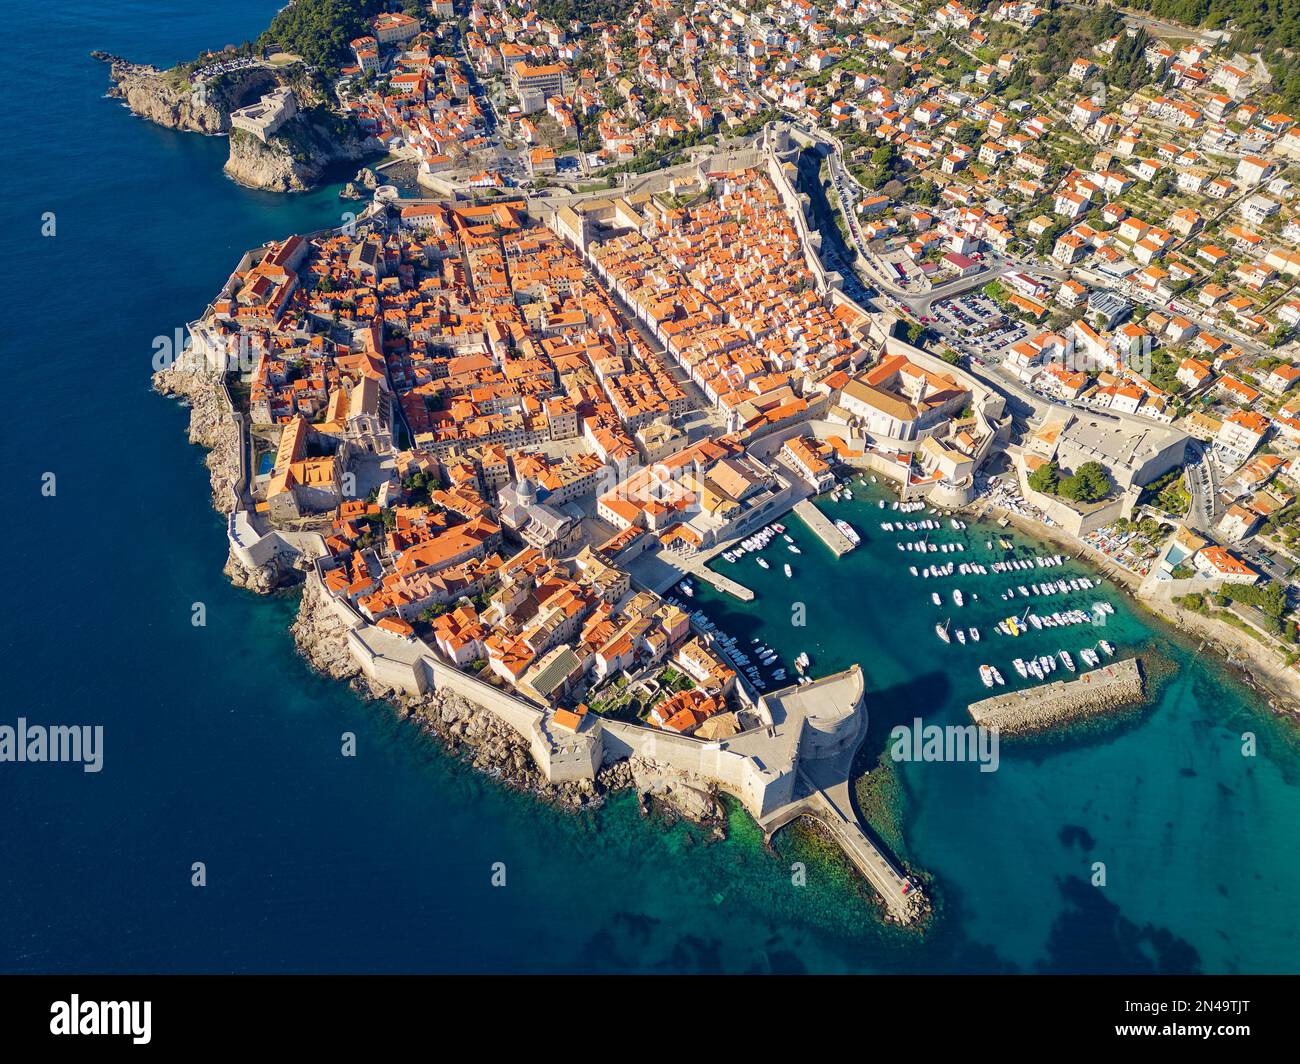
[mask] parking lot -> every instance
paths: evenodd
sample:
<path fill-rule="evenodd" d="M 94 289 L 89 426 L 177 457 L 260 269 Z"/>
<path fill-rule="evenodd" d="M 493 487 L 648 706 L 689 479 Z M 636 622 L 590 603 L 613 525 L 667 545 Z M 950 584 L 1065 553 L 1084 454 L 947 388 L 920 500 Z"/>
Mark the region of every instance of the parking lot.
<path fill-rule="evenodd" d="M 1028 332 L 1021 323 L 1006 317 L 992 300 L 980 293 L 970 293 L 958 298 L 938 302 L 933 305 L 934 319 L 923 318 L 923 323 L 936 325 L 938 330 L 957 342 L 970 356 L 980 362 L 999 357 L 1005 349 L 1025 338 Z"/>

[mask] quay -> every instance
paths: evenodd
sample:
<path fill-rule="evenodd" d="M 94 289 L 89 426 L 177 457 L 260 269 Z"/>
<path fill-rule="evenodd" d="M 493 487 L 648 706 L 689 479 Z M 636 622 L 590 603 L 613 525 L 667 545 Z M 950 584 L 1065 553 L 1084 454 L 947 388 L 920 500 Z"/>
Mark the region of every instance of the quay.
<path fill-rule="evenodd" d="M 705 559 L 689 558 L 680 560 L 680 567 L 687 573 L 708 583 L 717 589 L 746 602 L 754 600 L 755 596 L 753 590 L 728 577 L 721 574 L 710 568 Z"/>
<path fill-rule="evenodd" d="M 1107 664 L 1083 674 L 1071 681 L 1059 681 L 992 697 L 970 704 L 967 710 L 977 725 L 993 728 L 1004 734 L 1026 733 L 1053 727 L 1079 718 L 1093 716 L 1140 702 L 1145 695 L 1145 683 L 1141 667 L 1137 657 Z"/>
<path fill-rule="evenodd" d="M 853 550 L 854 546 L 813 503 L 805 499 L 794 505 L 793 510 L 825 544 L 830 549 L 839 557 Z"/>

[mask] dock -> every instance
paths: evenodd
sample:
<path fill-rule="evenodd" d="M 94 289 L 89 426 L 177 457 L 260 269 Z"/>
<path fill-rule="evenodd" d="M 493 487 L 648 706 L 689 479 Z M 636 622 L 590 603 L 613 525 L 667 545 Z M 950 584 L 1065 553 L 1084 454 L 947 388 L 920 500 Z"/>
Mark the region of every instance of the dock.
<path fill-rule="evenodd" d="M 715 571 L 704 560 L 684 559 L 678 564 L 690 575 L 708 583 L 716 589 L 731 595 L 739 600 L 747 602 L 754 600 L 755 596 L 753 590 L 734 580 Z"/>
<path fill-rule="evenodd" d="M 1101 666 L 1068 681 L 1058 681 L 988 698 L 969 705 L 968 711 L 977 725 L 996 729 L 1005 734 L 1026 733 L 1055 727 L 1076 719 L 1095 716 L 1140 702 L 1145 695 L 1145 682 L 1138 658 L 1130 658 Z"/>
<path fill-rule="evenodd" d="M 855 547 L 811 501 L 805 499 L 794 505 L 793 510 L 838 558 L 852 551 Z"/>

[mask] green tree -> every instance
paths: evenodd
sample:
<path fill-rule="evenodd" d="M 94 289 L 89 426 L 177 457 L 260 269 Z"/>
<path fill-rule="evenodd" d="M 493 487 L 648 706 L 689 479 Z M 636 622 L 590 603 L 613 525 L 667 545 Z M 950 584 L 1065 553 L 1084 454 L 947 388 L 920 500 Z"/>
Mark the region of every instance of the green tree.
<path fill-rule="evenodd" d="M 1059 469 L 1055 462 L 1047 462 L 1040 466 L 1028 477 L 1029 486 L 1036 491 L 1048 494 L 1056 494 L 1060 483 Z"/>

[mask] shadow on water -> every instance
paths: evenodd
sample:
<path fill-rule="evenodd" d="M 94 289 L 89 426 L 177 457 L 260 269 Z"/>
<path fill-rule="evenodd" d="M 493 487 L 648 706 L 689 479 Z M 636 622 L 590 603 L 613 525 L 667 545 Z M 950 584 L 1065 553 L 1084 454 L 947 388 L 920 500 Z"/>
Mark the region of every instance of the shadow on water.
<path fill-rule="evenodd" d="M 1139 926 L 1122 915 L 1117 905 L 1106 899 L 1103 887 L 1095 887 L 1076 876 L 1058 880 L 1064 908 L 1052 926 L 1047 943 L 1048 957 L 1035 966 L 1039 972 L 1083 974 L 1131 973 L 1138 974 L 1200 974 L 1202 958 L 1193 946 L 1167 929 L 1149 924 Z"/>

